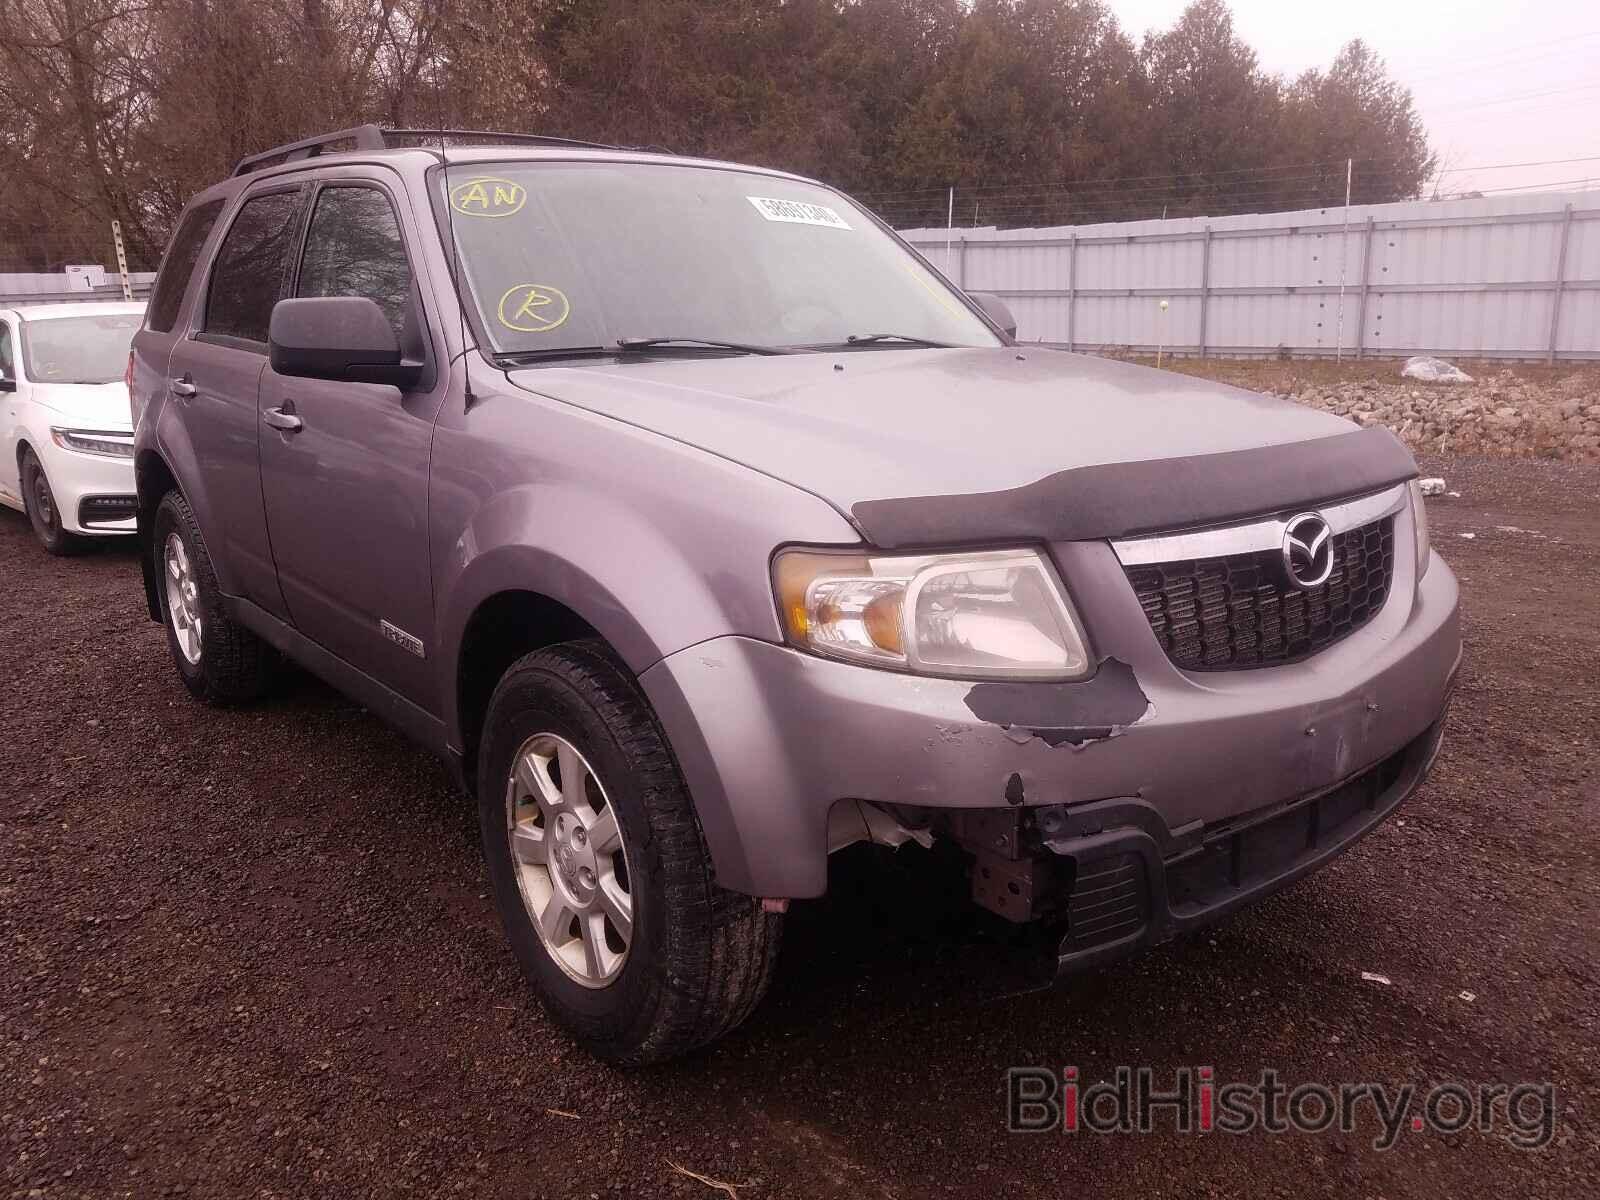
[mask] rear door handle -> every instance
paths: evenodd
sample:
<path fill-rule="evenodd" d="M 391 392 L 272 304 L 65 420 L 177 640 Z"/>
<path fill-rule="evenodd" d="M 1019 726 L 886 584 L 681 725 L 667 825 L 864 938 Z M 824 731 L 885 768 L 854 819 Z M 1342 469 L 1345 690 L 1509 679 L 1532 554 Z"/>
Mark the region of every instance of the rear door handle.
<path fill-rule="evenodd" d="M 271 408 L 263 411 L 262 416 L 263 421 L 270 426 L 283 432 L 291 433 L 300 431 L 303 427 L 303 421 L 291 411 L 285 411 L 293 406 L 286 403 L 285 407 Z"/>
<path fill-rule="evenodd" d="M 190 376 L 186 375 L 180 378 L 171 380 L 169 384 L 169 389 L 172 395 L 184 399 L 193 398 L 197 393 L 197 387 L 192 382 Z"/>

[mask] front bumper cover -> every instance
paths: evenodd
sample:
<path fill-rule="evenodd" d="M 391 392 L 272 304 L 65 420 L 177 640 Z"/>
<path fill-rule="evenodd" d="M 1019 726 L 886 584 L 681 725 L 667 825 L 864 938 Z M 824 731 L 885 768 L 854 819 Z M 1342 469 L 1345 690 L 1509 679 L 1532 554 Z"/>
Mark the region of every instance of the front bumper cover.
<path fill-rule="evenodd" d="M 133 460 L 78 452 L 61 448 L 54 443 L 41 440 L 35 447 L 44 468 L 64 530 L 79 535 L 114 535 L 135 533 L 136 524 L 133 508 L 129 505 L 114 516 L 95 513 L 93 504 L 85 511 L 85 502 L 98 498 L 114 497 L 131 500 L 135 493 Z"/>
<path fill-rule="evenodd" d="M 1396 566 L 1395 599 L 1370 624 L 1303 663 L 1194 678 L 1174 669 L 1154 637 L 1108 544 L 1073 544 L 1067 577 L 1103 660 L 1100 674 L 1086 683 L 1019 685 L 994 698 L 984 684 L 902 675 L 809 656 L 786 647 L 730 635 L 668 655 L 641 675 L 641 682 L 667 734 L 697 807 L 719 883 L 731 890 L 768 897 L 814 898 L 827 889 L 828 811 L 841 800 L 928 809 L 1083 807 L 1109 801 L 1148 804 L 1171 830 L 1223 828 L 1241 816 L 1326 790 L 1395 754 L 1440 720 L 1460 655 L 1457 583 L 1439 560 L 1417 585 L 1406 561 Z"/>

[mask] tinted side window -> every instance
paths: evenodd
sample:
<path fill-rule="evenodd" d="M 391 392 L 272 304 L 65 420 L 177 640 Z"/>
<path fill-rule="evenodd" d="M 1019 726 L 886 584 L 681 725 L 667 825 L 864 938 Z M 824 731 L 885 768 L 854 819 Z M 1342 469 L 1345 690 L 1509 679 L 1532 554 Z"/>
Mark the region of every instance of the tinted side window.
<path fill-rule="evenodd" d="M 338 186 L 321 190 L 309 227 L 296 295 L 301 297 L 362 296 L 374 300 L 389 319 L 403 347 L 413 340 L 408 327 L 412 308 L 411 273 L 399 225 L 386 194 L 372 187 Z"/>
<path fill-rule="evenodd" d="M 161 265 L 148 308 L 148 329 L 160 332 L 169 332 L 175 324 L 188 281 L 193 271 L 202 246 L 223 208 L 224 200 L 217 199 L 196 207 L 185 216 L 170 243 Z"/>
<path fill-rule="evenodd" d="M 9 325 L 0 320 L 0 374 L 8 378 L 15 379 L 14 356 Z"/>
<path fill-rule="evenodd" d="M 281 296 L 293 255 L 301 197 L 297 191 L 262 195 L 247 201 L 233 223 L 219 251 L 211 279 L 204 332 L 266 343 L 272 307 Z"/>

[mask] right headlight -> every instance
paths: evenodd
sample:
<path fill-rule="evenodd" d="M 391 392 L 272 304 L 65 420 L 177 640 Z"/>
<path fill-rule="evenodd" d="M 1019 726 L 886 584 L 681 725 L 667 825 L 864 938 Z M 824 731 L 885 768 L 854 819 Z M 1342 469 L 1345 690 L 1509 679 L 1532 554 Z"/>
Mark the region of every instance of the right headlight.
<path fill-rule="evenodd" d="M 1418 480 L 1413 480 L 1408 484 L 1415 537 L 1415 551 L 1416 577 L 1419 581 L 1427 570 L 1431 556 L 1430 532 L 1424 497 Z"/>
<path fill-rule="evenodd" d="M 900 556 L 855 554 L 796 549 L 779 552 L 774 563 L 775 589 L 786 635 L 792 645 L 826 657 L 919 674 L 959 678 L 1074 679 L 1091 673 L 1085 637 L 1066 596 L 1048 563 L 1039 553 L 1027 549 L 942 555 Z"/>
<path fill-rule="evenodd" d="M 134 455 L 134 435 L 128 432 L 83 430 L 63 428 L 51 426 L 52 439 L 59 447 L 79 453 L 105 457 L 131 459 Z"/>

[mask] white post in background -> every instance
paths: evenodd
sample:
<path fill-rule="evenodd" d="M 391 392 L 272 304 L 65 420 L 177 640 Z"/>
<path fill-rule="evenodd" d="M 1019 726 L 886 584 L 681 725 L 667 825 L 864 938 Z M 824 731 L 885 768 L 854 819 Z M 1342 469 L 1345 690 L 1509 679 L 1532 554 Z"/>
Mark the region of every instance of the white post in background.
<path fill-rule="evenodd" d="M 1344 218 L 1342 234 L 1341 257 L 1341 269 L 1338 299 L 1338 309 L 1336 331 L 1336 363 L 1341 362 L 1343 341 L 1342 334 L 1347 261 L 1348 255 L 1348 239 L 1353 159 L 1347 157 L 1347 171 Z"/>
<path fill-rule="evenodd" d="M 124 243 L 120 225 L 120 221 L 114 219 L 111 224 L 123 297 L 125 301 L 131 302 L 134 298 L 128 271 Z"/>
<path fill-rule="evenodd" d="M 1158 330 L 1158 351 L 1156 367 L 1160 369 L 1164 350 L 1165 318 L 1170 302 L 1166 299 L 1162 299 L 1159 303 Z"/>
<path fill-rule="evenodd" d="M 947 213 L 946 265 L 946 276 L 950 277 L 951 250 L 953 227 L 954 189 L 952 185 L 949 190 L 949 197 Z"/>

